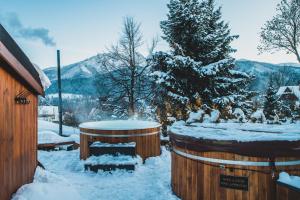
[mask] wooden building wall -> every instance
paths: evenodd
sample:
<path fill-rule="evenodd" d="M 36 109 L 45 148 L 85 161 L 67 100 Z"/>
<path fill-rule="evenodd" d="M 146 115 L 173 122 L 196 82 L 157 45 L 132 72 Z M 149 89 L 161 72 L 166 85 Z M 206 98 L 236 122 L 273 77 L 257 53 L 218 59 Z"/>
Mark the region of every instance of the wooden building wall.
<path fill-rule="evenodd" d="M 276 200 L 299 200 L 300 198 L 300 189 L 281 183 L 278 182 L 277 185 L 277 195 Z"/>
<path fill-rule="evenodd" d="M 0 61 L 0 200 L 8 200 L 17 189 L 24 184 L 31 182 L 37 165 L 37 105 L 38 103 L 37 96 L 32 93 L 28 96 L 28 100 L 30 100 L 30 104 L 22 105 L 16 104 L 14 99 L 17 94 L 26 89 L 16 78 L 11 75 L 14 73 L 9 73 L 5 70 Z"/>

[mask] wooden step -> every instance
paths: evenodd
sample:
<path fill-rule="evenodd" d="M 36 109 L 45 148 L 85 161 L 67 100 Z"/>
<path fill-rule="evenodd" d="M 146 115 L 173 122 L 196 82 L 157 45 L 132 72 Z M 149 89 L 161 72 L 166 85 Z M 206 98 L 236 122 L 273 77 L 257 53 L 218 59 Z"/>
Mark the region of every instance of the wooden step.
<path fill-rule="evenodd" d="M 97 173 L 99 170 L 106 171 L 124 170 L 129 171 L 134 171 L 135 169 L 135 165 L 131 164 L 122 164 L 118 165 L 108 164 L 99 164 L 95 165 L 87 164 L 85 166 L 85 170 L 92 171 Z"/>
<path fill-rule="evenodd" d="M 95 156 L 108 155 L 106 154 L 117 156 L 117 155 L 121 155 L 136 156 L 136 144 L 134 143 L 125 143 L 113 144 L 97 142 L 94 142 L 94 143 L 90 145 L 90 156 Z"/>
<path fill-rule="evenodd" d="M 120 155 L 116 156 L 110 155 L 103 155 L 101 156 L 93 156 L 89 157 L 85 162 L 84 160 L 85 166 L 85 170 L 93 171 L 94 172 L 98 172 L 98 170 L 109 171 L 118 170 L 128 170 L 130 171 L 135 170 L 135 166 L 140 163 L 142 163 L 142 159 L 138 156 L 137 157 L 133 157 L 129 155 Z"/>

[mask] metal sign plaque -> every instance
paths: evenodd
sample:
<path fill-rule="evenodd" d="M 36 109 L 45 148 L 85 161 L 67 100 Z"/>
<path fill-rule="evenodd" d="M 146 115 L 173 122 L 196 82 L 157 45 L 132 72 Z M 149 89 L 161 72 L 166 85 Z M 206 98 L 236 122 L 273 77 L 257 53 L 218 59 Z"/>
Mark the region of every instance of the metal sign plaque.
<path fill-rule="evenodd" d="M 236 189 L 241 190 L 248 191 L 248 177 L 234 176 L 222 175 L 221 173 L 220 178 L 220 187 L 228 188 L 232 189 Z"/>

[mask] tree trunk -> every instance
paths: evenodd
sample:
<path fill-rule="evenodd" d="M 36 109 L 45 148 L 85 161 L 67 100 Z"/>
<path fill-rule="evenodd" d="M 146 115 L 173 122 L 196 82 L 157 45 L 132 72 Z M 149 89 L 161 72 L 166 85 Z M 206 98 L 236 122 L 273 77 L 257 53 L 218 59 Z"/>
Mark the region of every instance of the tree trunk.
<path fill-rule="evenodd" d="M 135 97 L 134 99 L 135 93 L 135 70 L 132 69 L 131 74 L 131 86 L 130 90 L 131 90 L 130 92 L 129 105 L 130 103 L 129 107 L 130 111 L 129 114 L 130 116 L 134 116 L 135 112 Z"/>
<path fill-rule="evenodd" d="M 300 64 L 300 56 L 298 52 L 296 52 L 297 59 Z"/>

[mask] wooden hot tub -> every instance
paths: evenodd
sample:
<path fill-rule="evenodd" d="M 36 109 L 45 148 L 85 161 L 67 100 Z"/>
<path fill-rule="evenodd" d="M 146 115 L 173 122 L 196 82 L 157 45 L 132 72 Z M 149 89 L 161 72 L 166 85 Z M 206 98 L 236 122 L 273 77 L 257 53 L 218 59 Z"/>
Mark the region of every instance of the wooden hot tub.
<path fill-rule="evenodd" d="M 237 132 L 248 134 L 249 137 L 243 139 L 243 135 L 238 138 L 239 133 L 233 136 L 229 134 L 234 130 L 227 130 L 208 128 L 198 128 L 191 126 L 176 126 L 171 127 L 170 138 L 172 145 L 172 166 L 171 183 L 173 191 L 176 195 L 184 200 L 252 200 L 272 200 L 276 199 L 276 181 L 280 172 L 285 171 L 294 175 L 300 175 L 300 133 L 290 134 L 285 138 L 279 133 L 269 133 L 270 139 L 267 141 L 267 133 L 237 130 Z M 251 134 L 255 135 L 251 141 Z M 260 133 L 264 137 L 258 137 Z M 217 134 L 212 132 L 218 132 Z"/>
<path fill-rule="evenodd" d="M 160 143 L 160 129 L 161 125 L 159 123 L 146 121 L 132 120 L 117 120 L 113 121 L 108 121 L 92 122 L 84 123 L 80 125 L 80 158 L 86 160 L 89 156 L 89 145 L 94 142 L 99 141 L 105 143 L 121 143 L 136 142 L 136 153 L 144 159 L 151 157 L 158 156 L 161 154 Z"/>

